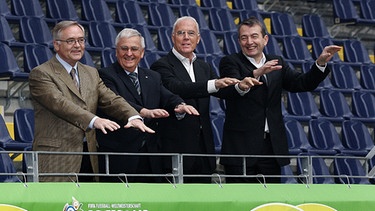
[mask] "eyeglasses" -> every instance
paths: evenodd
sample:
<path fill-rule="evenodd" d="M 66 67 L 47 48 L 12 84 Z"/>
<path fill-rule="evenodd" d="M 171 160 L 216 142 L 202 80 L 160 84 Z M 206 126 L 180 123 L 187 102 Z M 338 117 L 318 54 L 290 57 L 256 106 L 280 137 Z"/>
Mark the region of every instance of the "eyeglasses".
<path fill-rule="evenodd" d="M 175 34 L 180 37 L 184 37 L 186 34 L 190 37 L 196 37 L 194 36 L 199 35 L 199 33 L 197 33 L 194 31 L 177 31 Z"/>
<path fill-rule="evenodd" d="M 130 46 L 132 47 L 124 46 L 120 46 L 120 49 L 123 51 L 128 52 L 129 50 L 134 53 L 138 52 L 140 49 L 140 47 L 136 46 Z"/>
<path fill-rule="evenodd" d="M 81 45 L 85 44 L 86 39 L 84 38 L 77 38 L 79 39 L 75 39 L 59 40 L 56 41 L 66 42 L 68 45 L 73 45 L 77 43 L 77 42 Z"/>

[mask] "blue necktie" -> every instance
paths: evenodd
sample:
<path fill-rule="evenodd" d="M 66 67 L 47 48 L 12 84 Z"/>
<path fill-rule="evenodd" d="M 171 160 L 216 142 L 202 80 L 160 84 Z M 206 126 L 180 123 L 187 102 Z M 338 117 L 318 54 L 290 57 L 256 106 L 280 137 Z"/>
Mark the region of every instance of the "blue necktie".
<path fill-rule="evenodd" d="M 128 74 L 130 75 L 129 76 L 133 83 L 139 95 L 140 95 L 141 91 L 139 81 L 137 75 L 137 73 L 136 72 L 132 72 Z"/>

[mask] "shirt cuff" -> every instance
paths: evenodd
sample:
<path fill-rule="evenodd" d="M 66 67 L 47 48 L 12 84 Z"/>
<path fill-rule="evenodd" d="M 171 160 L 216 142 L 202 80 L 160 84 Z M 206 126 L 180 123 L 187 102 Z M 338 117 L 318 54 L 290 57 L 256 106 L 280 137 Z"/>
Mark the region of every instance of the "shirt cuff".
<path fill-rule="evenodd" d="M 88 128 L 93 129 L 94 127 L 94 123 L 95 121 L 98 117 L 99 116 L 95 116 L 90 122 Z"/>
<path fill-rule="evenodd" d="M 207 89 L 208 93 L 215 93 L 219 91 L 220 90 L 216 88 L 215 85 L 215 81 L 216 79 L 212 80 L 209 80 L 207 83 Z"/>
<path fill-rule="evenodd" d="M 323 72 L 324 72 L 327 66 L 327 62 L 325 65 L 326 66 L 321 67 L 323 66 L 318 65 L 317 60 L 315 63 L 319 70 Z"/>
<path fill-rule="evenodd" d="M 235 84 L 235 88 L 240 95 L 243 96 L 250 91 L 251 88 L 248 89 L 244 91 L 239 88 L 239 84 L 237 84 L 239 83 Z"/>
<path fill-rule="evenodd" d="M 133 115 L 135 116 L 130 116 L 132 117 L 128 118 L 128 122 L 130 122 L 130 121 L 135 119 L 139 119 L 143 121 L 143 118 L 139 115 Z"/>

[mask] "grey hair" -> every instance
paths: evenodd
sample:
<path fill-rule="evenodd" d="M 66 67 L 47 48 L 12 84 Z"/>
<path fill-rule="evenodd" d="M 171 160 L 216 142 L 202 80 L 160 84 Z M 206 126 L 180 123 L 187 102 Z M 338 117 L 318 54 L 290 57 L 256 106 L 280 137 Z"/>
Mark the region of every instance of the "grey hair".
<path fill-rule="evenodd" d="M 141 46 L 144 50 L 145 46 L 145 40 L 144 38 L 139 31 L 136 30 L 131 28 L 125 28 L 120 32 L 119 33 L 116 38 L 115 41 L 116 47 L 120 39 L 121 38 L 128 38 L 136 36 L 139 36 L 141 39 Z"/>
<path fill-rule="evenodd" d="M 54 40 L 56 40 L 60 39 L 60 35 L 61 31 L 69 27 L 73 26 L 77 26 L 82 30 L 84 35 L 85 35 L 85 30 L 83 26 L 77 22 L 75 21 L 62 21 L 58 23 L 57 23 L 53 29 L 52 30 L 52 35 Z"/>
<path fill-rule="evenodd" d="M 199 25 L 195 18 L 194 18 L 190 16 L 183 16 L 179 18 L 178 18 L 175 22 L 173 26 L 172 34 L 173 33 L 174 33 L 176 26 L 180 21 L 185 20 L 191 20 L 195 23 L 197 30 L 198 35 L 200 33 L 199 26 Z"/>

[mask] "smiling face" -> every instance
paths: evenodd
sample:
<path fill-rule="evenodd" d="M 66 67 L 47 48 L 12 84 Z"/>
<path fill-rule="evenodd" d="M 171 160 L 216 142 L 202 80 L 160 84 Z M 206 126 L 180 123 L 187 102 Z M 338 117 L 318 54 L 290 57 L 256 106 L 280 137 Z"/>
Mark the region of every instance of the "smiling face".
<path fill-rule="evenodd" d="M 239 41 L 241 48 L 242 52 L 246 55 L 253 58 L 258 62 L 259 62 L 262 57 L 263 50 L 266 45 L 268 41 L 268 36 L 266 35 L 262 36 L 262 30 L 261 26 L 257 25 L 250 26 L 248 25 L 242 25 L 240 29 L 239 30 Z"/>
<path fill-rule="evenodd" d="M 144 48 L 142 48 L 141 43 L 141 37 L 139 36 L 133 36 L 131 37 L 123 37 L 119 38 L 116 48 L 116 54 L 117 60 L 123 69 L 124 69 L 130 72 L 133 72 L 136 68 L 142 58 L 143 58 L 144 54 Z"/>
<path fill-rule="evenodd" d="M 198 29 L 196 24 L 197 23 L 190 19 L 181 19 L 175 26 L 172 36 L 172 41 L 174 45 L 174 48 L 182 55 L 187 58 L 192 59 L 193 55 L 193 52 L 195 49 L 200 40 L 200 34 L 198 33 Z"/>
<path fill-rule="evenodd" d="M 61 58 L 72 66 L 74 66 L 76 62 L 80 60 L 82 57 L 84 53 L 85 49 L 85 43 L 75 42 L 80 39 L 84 38 L 84 33 L 80 27 L 76 25 L 72 25 L 60 31 L 58 37 L 59 38 L 54 41 L 54 48 L 56 52 Z M 71 44 L 69 44 L 65 41 L 70 39 L 74 39 L 75 41 Z"/>

